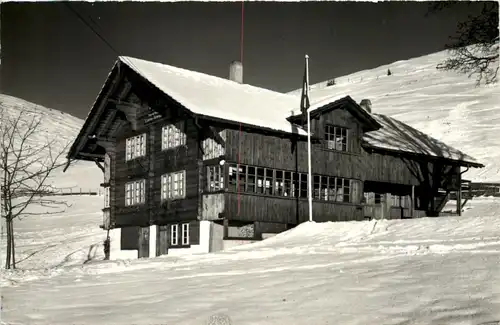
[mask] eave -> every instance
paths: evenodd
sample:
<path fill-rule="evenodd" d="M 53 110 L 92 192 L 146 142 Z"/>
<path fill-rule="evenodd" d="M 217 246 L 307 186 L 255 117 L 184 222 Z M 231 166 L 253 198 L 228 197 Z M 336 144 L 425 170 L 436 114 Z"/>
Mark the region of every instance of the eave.
<path fill-rule="evenodd" d="M 67 155 L 68 160 L 95 160 L 95 158 L 89 159 L 88 156 L 91 153 L 83 153 L 81 152 L 88 140 L 88 137 L 95 132 L 95 129 L 100 120 L 100 118 L 107 104 L 107 100 L 111 94 L 115 91 L 123 75 L 120 68 L 120 62 L 116 61 L 95 101 L 84 123 L 72 145 Z M 98 159 L 104 159 L 99 156 Z"/>
<path fill-rule="evenodd" d="M 384 154 L 388 153 L 392 155 L 408 157 L 418 160 L 435 161 L 440 161 L 448 163 L 465 167 L 478 168 L 483 168 L 486 166 L 480 163 L 461 160 L 447 158 L 445 157 L 428 155 L 421 153 L 413 153 L 405 151 L 392 149 L 382 148 L 371 146 L 365 143 L 362 146 L 370 151 L 379 153 Z"/>

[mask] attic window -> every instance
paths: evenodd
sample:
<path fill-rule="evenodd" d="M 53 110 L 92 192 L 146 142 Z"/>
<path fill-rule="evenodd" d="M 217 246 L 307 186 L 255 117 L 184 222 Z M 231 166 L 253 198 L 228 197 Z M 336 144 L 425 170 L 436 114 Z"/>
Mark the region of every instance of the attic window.
<path fill-rule="evenodd" d="M 348 151 L 349 146 L 348 145 L 348 130 L 342 127 L 330 125 L 326 125 L 325 130 L 325 146 L 327 149 L 341 151 Z"/>

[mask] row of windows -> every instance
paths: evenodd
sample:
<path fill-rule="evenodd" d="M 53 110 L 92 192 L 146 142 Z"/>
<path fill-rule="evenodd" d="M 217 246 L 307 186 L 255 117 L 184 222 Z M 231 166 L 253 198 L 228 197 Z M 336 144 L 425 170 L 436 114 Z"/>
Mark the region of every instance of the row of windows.
<path fill-rule="evenodd" d="M 175 224 L 170 226 L 170 242 L 171 246 L 188 245 L 189 245 L 189 223 L 184 223 L 180 224 Z M 179 227 L 180 229 L 180 235 L 179 232 Z"/>
<path fill-rule="evenodd" d="M 411 200 L 409 196 L 402 196 L 389 194 L 389 195 L 388 199 L 391 206 L 394 207 L 410 208 L 411 206 Z M 368 193 L 364 193 L 364 203 L 373 205 L 382 203 L 382 194 L 370 192 L 366 192 Z"/>
<path fill-rule="evenodd" d="M 230 190 L 237 191 L 239 186 L 239 191 L 249 193 L 255 193 L 278 196 L 308 198 L 308 175 L 304 173 L 291 172 L 266 168 L 243 165 L 238 166 L 233 164 L 229 166 L 229 172 L 228 187 Z M 313 175 L 313 198 L 317 200 L 339 202 L 345 202 L 358 203 L 359 181 L 335 177 L 317 175 Z M 214 166 L 208 168 L 208 190 L 213 191 L 220 189 L 223 183 L 223 177 L 220 168 Z"/>
<path fill-rule="evenodd" d="M 162 129 L 162 150 L 170 149 L 181 146 L 186 144 L 187 138 L 185 130 L 185 123 L 186 122 L 182 121 L 177 123 L 164 126 Z M 146 135 L 145 133 L 126 139 L 126 161 L 142 157 L 146 155 Z"/>
<path fill-rule="evenodd" d="M 181 121 L 174 124 L 163 126 L 162 131 L 162 150 L 172 149 L 186 144 L 187 139 L 186 132 L 186 125 L 184 121 Z M 348 131 L 346 128 L 329 125 L 325 125 L 325 147 L 332 150 L 345 151 L 349 151 L 348 135 Z M 146 134 L 142 134 L 126 139 L 126 160 L 128 161 L 146 155 Z M 213 146 L 221 146 L 215 143 L 214 142 Z M 208 152 L 216 151 L 214 147 L 213 150 Z"/>
<path fill-rule="evenodd" d="M 185 179 L 185 171 L 181 171 L 161 175 L 161 196 L 162 200 L 168 200 L 184 198 L 185 196 L 185 188 L 186 184 Z M 145 203 L 145 188 L 146 180 L 142 179 L 134 181 L 125 184 L 125 205 L 128 206 L 141 204 Z"/>

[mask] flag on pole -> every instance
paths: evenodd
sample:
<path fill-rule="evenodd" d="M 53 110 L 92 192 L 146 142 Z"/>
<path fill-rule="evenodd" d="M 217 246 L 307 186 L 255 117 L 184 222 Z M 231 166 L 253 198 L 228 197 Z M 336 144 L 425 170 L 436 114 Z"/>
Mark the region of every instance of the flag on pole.
<path fill-rule="evenodd" d="M 310 106 L 309 95 L 309 81 L 308 60 L 308 55 L 306 55 L 305 58 L 305 67 L 303 79 L 303 85 L 302 90 L 300 107 L 302 115 L 302 125 L 306 125 L 306 116 L 307 110 Z"/>

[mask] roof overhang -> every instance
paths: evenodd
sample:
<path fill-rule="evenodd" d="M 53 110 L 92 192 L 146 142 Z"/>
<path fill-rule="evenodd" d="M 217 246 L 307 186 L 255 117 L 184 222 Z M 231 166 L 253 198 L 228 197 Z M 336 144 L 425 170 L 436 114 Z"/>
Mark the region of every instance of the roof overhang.
<path fill-rule="evenodd" d="M 372 151 L 377 152 L 384 154 L 389 154 L 398 156 L 407 157 L 411 159 L 419 160 L 432 161 L 438 161 L 449 164 L 472 168 L 481 168 L 486 167 L 480 163 L 461 160 L 447 158 L 443 157 L 427 155 L 422 153 L 415 153 L 397 150 L 392 149 L 382 148 L 370 145 L 364 142 L 363 142 L 362 146 Z"/>
<path fill-rule="evenodd" d="M 110 95 L 115 92 L 123 77 L 123 73 L 121 67 L 120 62 L 116 61 L 113 67 L 109 73 L 104 84 L 99 93 L 92 107 L 85 120 L 83 125 L 68 152 L 67 156 L 68 160 L 84 160 L 93 161 L 97 160 L 102 161 L 104 160 L 104 153 L 98 153 L 82 152 L 82 150 L 87 144 L 90 136 L 94 134 L 100 118 L 108 102 Z"/>

